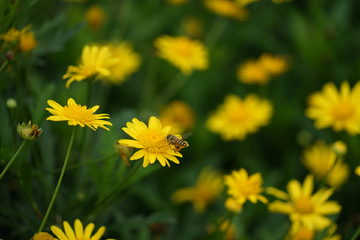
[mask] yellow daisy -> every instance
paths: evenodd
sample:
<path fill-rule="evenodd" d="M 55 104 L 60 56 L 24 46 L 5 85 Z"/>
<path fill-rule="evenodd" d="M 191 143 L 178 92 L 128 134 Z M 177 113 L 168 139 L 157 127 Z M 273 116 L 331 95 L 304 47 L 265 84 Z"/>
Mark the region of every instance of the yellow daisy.
<path fill-rule="evenodd" d="M 265 53 L 260 56 L 258 62 L 259 60 L 260 65 L 271 75 L 277 76 L 285 72 L 288 68 L 288 63 L 284 57 L 282 56 L 274 56 L 268 53 Z"/>
<path fill-rule="evenodd" d="M 247 19 L 249 15 L 249 11 L 246 9 L 237 4 L 233 1 L 227 0 L 205 0 L 204 4 L 206 8 L 218 15 L 231 18 L 237 20 L 241 20 L 243 21 Z"/>
<path fill-rule="evenodd" d="M 243 204 L 240 204 L 235 198 L 229 197 L 228 197 L 225 202 L 225 206 L 226 210 L 230 212 L 235 213 L 235 214 L 240 212 L 242 210 Z"/>
<path fill-rule="evenodd" d="M 63 222 L 64 230 L 64 232 L 59 228 L 55 226 L 50 226 L 51 230 L 59 239 L 60 240 L 100 240 L 104 233 L 106 228 L 103 226 L 99 228 L 97 232 L 93 235 L 92 234 L 93 231 L 95 226 L 93 223 L 88 224 L 84 229 L 82 224 L 80 220 L 76 218 L 74 225 L 74 231 L 71 227 L 70 224 L 66 221 Z M 106 239 L 109 240 L 111 239 Z"/>
<path fill-rule="evenodd" d="M 243 140 L 248 134 L 257 132 L 261 126 L 268 125 L 273 112 L 273 107 L 270 101 L 260 99 L 254 94 L 248 94 L 244 100 L 235 95 L 229 95 L 225 97 L 224 104 L 220 105 L 217 111 L 210 115 L 206 123 L 207 127 L 209 130 L 220 134 L 223 139 L 227 141 L 234 140 Z"/>
<path fill-rule="evenodd" d="M 2 39 L 6 42 L 8 42 L 19 41 L 21 36 L 23 35 L 31 29 L 31 25 L 28 25 L 21 30 L 20 31 L 13 27 L 4 34 L 0 35 L 0 39 Z"/>
<path fill-rule="evenodd" d="M 101 119 L 109 119 L 109 114 L 94 114 L 100 106 L 97 105 L 89 109 L 85 106 L 80 106 L 82 105 L 76 103 L 72 98 L 68 98 L 68 106 L 63 107 L 54 101 L 49 99 L 47 102 L 51 108 L 45 108 L 54 115 L 49 117 L 45 120 L 56 121 L 68 121 L 68 125 L 73 126 L 79 125 L 83 127 L 87 126 L 95 131 L 99 127 L 100 127 L 109 131 L 109 129 L 103 125 L 108 125 L 112 126 L 113 125 L 109 122 Z"/>
<path fill-rule="evenodd" d="M 130 158 L 130 160 L 136 160 L 144 157 L 143 163 L 143 167 L 147 167 L 149 164 L 153 164 L 157 159 L 163 167 L 166 165 L 170 167 L 169 160 L 177 164 L 179 164 L 177 157 L 182 157 L 182 155 L 170 148 L 169 144 L 166 139 L 168 135 L 171 128 L 170 126 L 163 128 L 159 120 L 155 117 L 151 117 L 149 121 L 149 125 L 148 127 L 142 122 L 135 118 L 133 118 L 132 123 L 128 122 L 126 125 L 127 127 L 122 128 L 125 132 L 136 140 L 123 139 L 119 140 L 119 144 L 130 147 L 140 148 L 141 149 L 133 154 Z"/>
<path fill-rule="evenodd" d="M 309 229 L 322 230 L 331 225 L 331 219 L 325 217 L 326 215 L 337 214 L 341 211 L 341 206 L 335 201 L 327 201 L 333 192 L 333 189 L 327 189 L 323 188 L 312 195 L 313 189 L 313 175 L 308 175 L 304 181 L 303 186 L 301 186 L 300 182 L 294 179 L 290 181 L 287 185 L 288 194 L 275 188 L 267 188 L 267 192 L 284 201 L 277 200 L 269 204 L 268 207 L 269 211 L 276 213 L 288 214 L 293 224 L 292 227 L 292 232 L 297 232 L 301 225 Z"/>
<path fill-rule="evenodd" d="M 37 45 L 37 42 L 35 38 L 34 33 L 33 31 L 28 31 L 30 32 L 25 33 L 20 36 L 20 40 L 19 44 L 21 51 L 25 53 L 30 51 L 34 49 Z"/>
<path fill-rule="evenodd" d="M 114 84 L 120 84 L 124 82 L 127 77 L 137 71 L 141 63 L 141 56 L 133 51 L 132 45 L 128 42 L 125 41 L 117 44 L 108 44 L 109 50 L 111 53 L 111 57 L 119 59 L 117 63 L 109 67 L 110 73 L 109 77 L 105 79 Z"/>
<path fill-rule="evenodd" d="M 179 100 L 175 100 L 170 103 L 161 110 L 159 119 L 162 125 L 165 126 L 171 126 L 170 134 L 182 134 L 186 131 L 188 131 L 192 129 L 194 125 L 194 121 L 195 115 L 194 111 L 184 102 Z"/>
<path fill-rule="evenodd" d="M 319 129 L 330 127 L 332 127 L 334 131 L 338 132 L 345 129 L 350 135 L 355 135 L 360 133 L 360 81 L 357 82 L 351 92 L 349 84 L 346 80 L 342 82 L 339 92 L 334 83 L 330 82 L 323 86 L 322 92 L 317 92 L 309 96 L 308 101 L 308 107 L 305 112 L 306 116 L 315 120 L 315 127 Z"/>
<path fill-rule="evenodd" d="M 54 238 L 49 234 L 44 232 L 39 232 L 41 233 L 35 233 L 35 235 L 30 239 L 33 240 L 57 240 Z"/>
<path fill-rule="evenodd" d="M 265 84 L 270 81 L 270 75 L 269 73 L 263 66 L 259 61 L 253 60 L 248 60 L 248 61 L 241 63 L 238 68 L 237 75 L 238 79 L 242 82 L 246 84 Z"/>
<path fill-rule="evenodd" d="M 231 174 L 224 176 L 224 183 L 228 188 L 227 192 L 230 197 L 231 198 L 237 202 L 237 204 L 242 205 L 248 200 L 253 203 L 257 203 L 258 200 L 267 205 L 268 200 L 264 196 L 260 195 L 264 190 L 261 186 L 263 182 L 261 175 L 261 173 L 256 173 L 249 176 L 245 169 L 241 168 L 239 171 L 233 170 Z"/>
<path fill-rule="evenodd" d="M 206 206 L 215 201 L 216 197 L 219 196 L 223 188 L 222 176 L 219 172 L 207 167 L 202 170 L 198 178 L 195 186 L 193 187 L 182 188 L 174 192 L 171 197 L 172 201 L 177 204 L 185 202 L 192 202 L 195 209 L 197 213 L 202 213 L 206 207 Z"/>
<path fill-rule="evenodd" d="M 173 37 L 165 35 L 154 40 L 154 44 L 158 51 L 158 56 L 167 60 L 175 66 L 181 70 L 184 75 L 190 75 L 194 69 L 200 70 L 204 70 L 208 68 L 208 50 L 201 42 L 196 40 L 192 40 L 187 37 Z"/>
<path fill-rule="evenodd" d="M 111 73 L 109 68 L 115 64 L 119 61 L 117 58 L 112 58 L 108 47 L 104 47 L 92 46 L 86 45 L 82 52 L 82 63 L 78 66 L 69 66 L 67 70 L 66 74 L 63 75 L 63 79 L 69 78 L 66 83 L 66 87 L 69 88 L 70 84 L 74 81 L 81 81 L 93 76 L 97 78 L 105 77 L 109 77 Z"/>

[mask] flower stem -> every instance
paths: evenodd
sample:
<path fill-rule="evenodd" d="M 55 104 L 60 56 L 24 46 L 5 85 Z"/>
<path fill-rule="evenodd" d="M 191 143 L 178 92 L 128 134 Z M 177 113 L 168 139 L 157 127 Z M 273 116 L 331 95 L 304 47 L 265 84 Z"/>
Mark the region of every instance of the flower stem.
<path fill-rule="evenodd" d="M 97 204 L 93 207 L 92 212 L 98 209 L 99 209 L 105 205 L 109 200 L 110 199 L 114 197 L 123 187 L 131 177 L 135 174 L 142 164 L 142 161 L 139 161 L 138 165 L 135 166 L 135 167 L 127 177 L 121 182 L 119 184 L 110 194 L 105 197 Z"/>
<path fill-rule="evenodd" d="M 355 240 L 360 233 L 360 226 L 359 226 L 355 233 L 352 237 L 351 240 Z"/>
<path fill-rule="evenodd" d="M 68 149 L 64 163 L 59 179 L 54 193 L 51 200 L 48 208 L 42 222 L 40 227 L 38 231 L 38 233 L 41 232 L 46 222 L 52 207 L 57 195 L 59 189 L 65 172 L 67 163 L 70 155 L 71 150 L 73 143 L 76 130 L 76 125 L 73 129 L 72 135 L 70 141 Z"/>
<path fill-rule="evenodd" d="M 0 68 L 0 73 L 5 69 L 9 62 L 10 61 L 6 60 L 5 61 L 3 64 Z"/>
<path fill-rule="evenodd" d="M 22 150 L 26 144 L 27 141 L 25 140 L 24 139 L 21 145 L 17 151 L 13 156 L 6 166 L 4 170 L 1 172 L 0 179 L 0 181 L 10 167 L 19 154 Z"/>

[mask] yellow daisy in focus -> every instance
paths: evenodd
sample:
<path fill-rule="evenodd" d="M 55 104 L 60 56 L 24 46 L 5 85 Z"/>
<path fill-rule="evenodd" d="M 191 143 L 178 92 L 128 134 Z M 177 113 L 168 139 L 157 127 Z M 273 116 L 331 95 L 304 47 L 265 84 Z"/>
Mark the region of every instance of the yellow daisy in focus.
<path fill-rule="evenodd" d="M 196 40 L 192 40 L 187 37 L 173 37 L 165 35 L 154 40 L 154 44 L 158 51 L 158 56 L 167 60 L 175 66 L 181 70 L 184 75 L 190 75 L 194 69 L 200 70 L 204 70 L 208 68 L 208 50 L 201 42 Z"/>
<path fill-rule="evenodd" d="M 130 158 L 130 160 L 136 160 L 144 157 L 143 163 L 143 167 L 147 167 L 149 164 L 153 164 L 157 159 L 163 167 L 166 165 L 170 167 L 169 160 L 177 164 L 179 164 L 177 157 L 182 157 L 182 155 L 170 148 L 169 144 L 166 139 L 168 135 L 171 128 L 170 126 L 163 128 L 159 120 L 155 117 L 151 117 L 149 121 L 149 125 L 148 127 L 142 122 L 135 118 L 133 118 L 132 122 L 129 122 L 125 125 L 128 127 L 121 128 L 135 140 L 124 139 L 118 140 L 119 144 L 129 147 L 139 148 L 142 149 L 133 154 Z"/>
<path fill-rule="evenodd" d="M 292 232 L 298 231 L 301 226 L 314 230 L 322 230 L 332 224 L 331 219 L 324 216 L 328 215 L 337 214 L 341 211 L 341 206 L 335 201 L 327 201 L 333 192 L 333 189 L 327 189 L 323 188 L 312 195 L 313 191 L 313 175 L 308 175 L 304 181 L 303 185 L 301 186 L 300 182 L 294 179 L 290 181 L 287 185 L 288 194 L 275 188 L 271 187 L 267 188 L 267 192 L 284 201 L 276 200 L 268 205 L 269 212 L 277 213 L 288 214 L 293 224 L 292 227 Z"/>
<path fill-rule="evenodd" d="M 257 132 L 261 126 L 268 125 L 273 112 L 273 107 L 270 101 L 266 100 L 262 100 L 254 94 L 248 94 L 244 100 L 235 95 L 227 95 L 225 98 L 224 103 L 218 107 L 217 111 L 211 114 L 206 123 L 207 128 L 211 131 L 220 134 L 225 141 L 236 140 L 243 140 L 248 134 Z"/>
<path fill-rule="evenodd" d="M 246 84 L 265 84 L 270 81 L 270 75 L 269 73 L 263 66 L 259 61 L 249 60 L 248 61 L 241 63 L 238 68 L 237 75 L 238 79 L 242 82 Z"/>
<path fill-rule="evenodd" d="M 109 131 L 109 129 L 104 125 L 108 125 L 112 126 L 113 125 L 109 122 L 102 119 L 110 119 L 109 114 L 94 114 L 100 106 L 97 105 L 89 109 L 85 106 L 78 105 L 72 98 L 68 98 L 68 105 L 63 107 L 59 104 L 52 100 L 48 100 L 47 102 L 51 108 L 46 108 L 53 116 L 48 117 L 46 120 L 53 121 L 68 121 L 68 125 L 73 126 L 79 125 L 83 127 L 87 126 L 95 131 L 99 127 L 100 127 Z"/>
<path fill-rule="evenodd" d="M 275 76 L 283 74 L 288 68 L 288 63 L 284 57 L 282 56 L 274 56 L 268 53 L 265 53 L 260 56 L 258 62 L 259 60 L 260 65 L 271 75 Z"/>
<path fill-rule="evenodd" d="M 351 91 L 348 81 L 343 81 L 339 92 L 334 83 L 330 82 L 324 85 L 321 92 L 317 92 L 309 96 L 308 101 L 308 107 L 305 112 L 306 116 L 315 120 L 315 127 L 319 129 L 330 127 L 335 131 L 338 132 L 345 129 L 350 135 L 355 135 L 360 133 L 360 82 L 359 80 Z"/>
<path fill-rule="evenodd" d="M 174 203 L 179 204 L 185 202 L 192 202 L 195 209 L 197 213 L 202 213 L 206 207 L 206 206 L 215 201 L 215 198 L 219 196 L 223 188 L 223 182 L 222 176 L 219 172 L 207 167 L 202 170 L 198 178 L 195 186 L 193 187 L 182 188 L 176 191 L 172 194 L 171 198 Z"/>
<path fill-rule="evenodd" d="M 237 20 L 241 20 L 243 21 L 247 19 L 249 15 L 249 11 L 246 9 L 237 4 L 233 1 L 229 0 L 205 0 L 204 4 L 206 8 L 218 15 L 231 18 Z"/>
<path fill-rule="evenodd" d="M 55 238 L 53 238 L 50 234 L 43 232 L 39 232 L 41 233 L 35 233 L 35 235 L 30 239 L 33 240 L 55 240 Z"/>
<path fill-rule="evenodd" d="M 65 75 L 63 75 L 63 79 L 68 79 L 66 83 L 66 87 L 69 88 L 70 84 L 74 81 L 81 81 L 86 79 L 90 77 L 100 78 L 105 77 L 109 77 L 111 73 L 109 67 L 115 65 L 119 60 L 116 58 L 112 58 L 108 47 L 104 47 L 92 46 L 86 45 L 82 52 L 82 63 L 78 66 L 69 66 Z"/>
<path fill-rule="evenodd" d="M 64 231 L 63 231 L 59 228 L 55 226 L 50 227 L 52 232 L 60 239 L 58 240 L 100 240 L 103 235 L 105 232 L 106 228 L 103 226 L 99 228 L 97 232 L 93 235 L 92 234 L 93 231 L 95 226 L 93 223 L 88 224 L 84 229 L 82 224 L 80 220 L 76 218 L 74 225 L 74 230 L 73 230 L 70 225 L 67 221 L 63 221 Z M 106 239 L 109 240 L 111 239 Z"/>
<path fill-rule="evenodd" d="M 238 203 L 236 204 L 242 205 L 248 200 L 253 203 L 257 203 L 258 200 L 267 205 L 268 200 L 264 196 L 260 195 L 264 189 L 261 187 L 263 183 L 261 173 L 256 173 L 249 176 L 245 169 L 242 168 L 238 171 L 234 170 L 228 175 L 224 175 L 224 183 L 228 188 L 227 192 L 230 197 Z"/>
<path fill-rule="evenodd" d="M 109 49 L 112 58 L 117 58 L 118 62 L 110 67 L 109 66 L 110 75 L 106 79 L 106 81 L 109 81 L 114 84 L 120 84 L 124 82 L 127 77 L 137 71 L 141 63 L 141 56 L 137 53 L 133 51 L 132 45 L 129 42 L 125 41 L 117 44 L 115 43 L 108 44 Z"/>
<path fill-rule="evenodd" d="M 195 115 L 194 111 L 184 102 L 179 100 L 175 100 L 170 103 L 161 110 L 159 119 L 162 125 L 165 126 L 171 126 L 170 134 L 182 134 L 186 131 L 188 131 L 192 129 L 194 125 L 194 121 Z"/>
<path fill-rule="evenodd" d="M 355 173 L 356 174 L 359 176 L 360 176 L 360 166 L 358 166 L 357 168 L 356 166 Z"/>
<path fill-rule="evenodd" d="M 86 20 L 89 26 L 92 30 L 99 30 L 104 25 L 105 19 L 106 14 L 103 8 L 99 5 L 91 5 L 86 11 Z"/>

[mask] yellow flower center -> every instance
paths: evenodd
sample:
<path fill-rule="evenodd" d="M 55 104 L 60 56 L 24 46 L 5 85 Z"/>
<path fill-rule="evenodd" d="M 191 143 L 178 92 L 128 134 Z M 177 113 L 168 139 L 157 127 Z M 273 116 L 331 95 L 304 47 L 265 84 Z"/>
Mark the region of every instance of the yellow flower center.
<path fill-rule="evenodd" d="M 249 115 L 249 111 L 246 108 L 242 107 L 241 108 L 235 111 L 233 111 L 229 112 L 229 119 L 231 123 L 235 123 L 237 124 L 242 122 L 248 119 L 250 114 Z"/>
<path fill-rule="evenodd" d="M 82 66 L 82 71 L 85 76 L 88 77 L 95 75 L 97 73 L 96 70 L 96 69 L 95 65 L 91 64 L 90 65 L 86 65 Z"/>
<path fill-rule="evenodd" d="M 192 46 L 190 41 L 186 39 L 177 39 L 176 42 L 173 47 L 174 47 L 174 51 L 176 54 L 177 55 L 181 56 L 185 58 L 191 58 L 192 54 Z"/>
<path fill-rule="evenodd" d="M 43 232 L 39 232 L 41 233 L 37 233 L 33 236 L 32 240 L 54 240 L 54 239 L 50 234 Z"/>
<path fill-rule="evenodd" d="M 84 122 L 91 122 L 95 120 L 96 120 L 95 116 L 91 110 L 92 109 L 87 109 L 87 107 L 86 106 L 82 106 L 79 104 L 80 105 L 65 106 L 64 109 L 64 115 L 69 118 L 77 121 Z"/>
<path fill-rule="evenodd" d="M 342 101 L 343 102 L 339 102 L 333 109 L 333 113 L 336 119 L 346 119 L 350 117 L 354 114 L 354 107 L 350 104 L 348 102 Z"/>
<path fill-rule="evenodd" d="M 302 196 L 301 196 L 294 202 L 296 210 L 302 214 L 306 214 L 314 212 L 313 211 L 313 205 L 310 198 Z"/>
<path fill-rule="evenodd" d="M 149 153 L 153 153 L 157 154 L 158 153 L 162 153 L 166 152 L 166 148 L 168 147 L 168 144 L 166 140 L 166 136 L 162 134 L 161 133 L 160 131 L 151 129 L 149 129 L 139 136 L 139 140 L 138 141 L 144 146 L 144 150 L 148 151 Z"/>

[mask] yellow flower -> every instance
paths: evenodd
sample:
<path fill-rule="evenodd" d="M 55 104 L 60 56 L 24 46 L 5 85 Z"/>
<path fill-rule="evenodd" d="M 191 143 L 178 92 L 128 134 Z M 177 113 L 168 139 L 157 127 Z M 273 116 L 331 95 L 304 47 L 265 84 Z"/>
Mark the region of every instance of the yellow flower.
<path fill-rule="evenodd" d="M 64 228 L 64 232 L 59 228 L 55 226 L 50 226 L 51 230 L 59 239 L 60 240 L 100 240 L 104 233 L 106 228 L 103 226 L 99 228 L 97 232 L 93 235 L 92 234 L 93 230 L 95 226 L 93 223 L 88 224 L 84 229 L 82 224 L 80 220 L 76 218 L 74 225 L 74 231 L 66 220 L 63 223 Z"/>
<path fill-rule="evenodd" d="M 162 166 L 168 165 L 170 167 L 168 160 L 172 161 L 177 164 L 180 164 L 176 157 L 183 157 L 180 153 L 175 151 L 171 149 L 166 139 L 166 138 L 169 133 L 171 126 L 163 128 L 159 120 L 155 117 L 151 117 L 149 121 L 149 128 L 142 122 L 135 118 L 133 118 L 132 123 L 130 122 L 126 123 L 127 129 L 126 127 L 122 128 L 125 132 L 136 140 L 130 140 L 126 139 L 118 140 L 119 144 L 130 147 L 140 148 L 141 149 L 133 154 L 130 158 L 130 160 L 136 160 L 144 157 L 143 163 L 143 167 L 147 167 L 149 164 L 153 164 L 157 159 Z"/>
<path fill-rule="evenodd" d="M 233 240 L 237 239 L 237 235 L 235 231 L 235 227 L 234 224 L 229 221 L 229 219 L 224 219 L 224 217 L 222 217 L 218 219 L 217 225 L 221 224 L 220 225 L 219 228 L 220 232 L 224 233 L 226 231 L 225 236 L 224 234 L 223 240 Z M 213 224 L 209 224 L 206 229 L 209 234 L 214 234 L 217 230 L 215 225 Z"/>
<path fill-rule="evenodd" d="M 234 213 L 238 213 L 242 210 L 243 204 L 241 204 L 234 198 L 230 197 L 226 199 L 225 203 L 225 207 L 227 210 L 228 211 Z"/>
<path fill-rule="evenodd" d="M 265 69 L 261 63 L 262 62 L 252 60 L 248 60 L 248 61 L 241 63 L 238 68 L 237 75 L 238 79 L 242 82 L 246 84 L 265 84 L 270 81 L 270 76 L 269 72 Z"/>
<path fill-rule="evenodd" d="M 119 61 L 117 58 L 111 58 L 111 54 L 109 51 L 108 47 L 102 47 L 92 46 L 86 45 L 83 50 L 82 55 L 82 63 L 78 66 L 69 66 L 67 72 L 63 77 L 63 79 L 68 79 L 66 85 L 67 89 L 73 81 L 81 81 L 93 76 L 97 77 L 95 78 L 109 77 L 111 73 L 109 68 L 115 64 Z"/>
<path fill-rule="evenodd" d="M 154 44 L 158 51 L 158 56 L 167 60 L 175 66 L 181 70 L 184 75 L 190 75 L 194 69 L 203 70 L 208 69 L 208 52 L 205 46 L 201 42 L 196 40 L 192 40 L 187 37 L 173 37 L 165 35 L 154 40 Z"/>
<path fill-rule="evenodd" d="M 21 51 L 25 53 L 30 51 L 34 49 L 37 45 L 37 42 L 35 38 L 34 33 L 33 31 L 28 31 L 30 32 L 25 33 L 20 36 L 20 42 L 19 44 Z"/>
<path fill-rule="evenodd" d="M 171 126 L 170 134 L 183 134 L 186 130 L 190 130 L 193 128 L 194 124 L 195 113 L 194 112 L 185 102 L 179 100 L 175 100 L 170 103 L 165 107 L 164 107 L 160 113 L 160 115 L 159 119 L 162 125 L 165 126 Z"/>
<path fill-rule="evenodd" d="M 91 29 L 95 30 L 99 30 L 103 25 L 105 21 L 105 13 L 102 7 L 98 5 L 93 5 L 87 9 L 86 12 L 86 20 Z"/>
<path fill-rule="evenodd" d="M 351 92 L 349 84 L 347 81 L 343 81 L 340 88 L 340 93 L 332 81 L 323 86 L 322 92 L 317 92 L 311 95 L 308 99 L 308 107 L 305 112 L 306 116 L 315 120 L 315 127 L 319 129 L 326 128 L 332 126 L 333 130 L 337 132 L 345 130 L 351 135 L 355 135 L 360 133 L 360 81 L 357 82 L 352 91 Z"/>
<path fill-rule="evenodd" d="M 300 226 L 298 230 L 295 232 L 291 232 L 290 230 L 288 234 L 285 239 L 286 240 L 313 240 L 315 236 L 316 231 L 312 229 L 310 229 L 304 226 Z M 326 234 L 326 236 L 321 240 L 340 240 L 341 238 L 341 236 L 337 234 L 338 235 L 332 235 L 335 233 L 337 226 L 337 225 L 333 223 L 329 228 L 329 229 Z"/>
<path fill-rule="evenodd" d="M 0 35 L 0 39 L 2 39 L 6 42 L 8 42 L 19 41 L 21 36 L 25 34 L 25 33 L 31 29 L 31 25 L 28 25 L 25 27 L 20 31 L 13 27 L 4 34 Z"/>
<path fill-rule="evenodd" d="M 202 170 L 200 174 L 194 187 L 190 187 L 182 188 L 174 192 L 171 197 L 172 201 L 177 204 L 185 202 L 192 202 L 195 209 L 197 213 L 202 213 L 207 205 L 215 201 L 216 197 L 219 196 L 223 188 L 222 177 L 219 172 L 207 167 Z"/>
<path fill-rule="evenodd" d="M 357 168 L 356 166 L 355 173 L 356 174 L 359 176 L 360 176 L 360 166 L 358 166 Z"/>
<path fill-rule="evenodd" d="M 273 108 L 271 102 L 267 100 L 261 100 L 254 94 L 247 95 L 244 100 L 243 100 L 235 95 L 229 95 L 225 96 L 224 104 L 220 105 L 217 111 L 212 114 L 208 119 L 206 123 L 207 127 L 209 130 L 220 134 L 223 139 L 227 141 L 234 140 L 243 140 L 248 134 L 257 132 L 261 126 L 268 125 L 273 112 Z"/>
<path fill-rule="evenodd" d="M 260 195 L 264 190 L 261 186 L 263 182 L 261 175 L 261 173 L 256 173 L 249 176 L 245 169 L 242 168 L 238 171 L 233 170 L 231 174 L 224 176 L 224 184 L 228 186 L 227 194 L 237 202 L 237 204 L 242 205 L 248 200 L 253 203 L 257 203 L 258 200 L 267 205 L 268 200 L 264 196 Z"/>
<path fill-rule="evenodd" d="M 185 17 L 182 21 L 182 28 L 186 34 L 192 38 L 200 38 L 203 34 L 203 23 L 199 18 L 191 16 L 187 16 L 189 17 Z"/>
<path fill-rule="evenodd" d="M 284 201 L 277 200 L 269 204 L 268 207 L 269 211 L 276 213 L 288 214 L 293 224 L 292 227 L 292 232 L 297 232 L 301 225 L 302 225 L 309 229 L 318 230 L 322 230 L 331 225 L 331 220 L 324 215 L 338 214 L 342 207 L 335 201 L 326 201 L 333 194 L 333 189 L 327 189 L 323 188 L 312 195 L 313 189 L 313 175 L 308 175 L 304 181 L 303 186 L 301 186 L 300 182 L 294 179 L 290 181 L 287 185 L 288 194 L 275 188 L 267 188 L 267 192 Z"/>
<path fill-rule="evenodd" d="M 284 57 L 280 56 L 274 56 L 270 54 L 266 53 L 265 53 L 260 56 L 258 62 L 259 60 L 260 65 L 271 75 L 275 75 L 273 76 L 279 75 L 285 72 L 288 68 L 288 64 Z"/>
<path fill-rule="evenodd" d="M 109 119 L 109 114 L 94 114 L 100 106 L 97 105 L 89 109 L 85 106 L 78 105 L 72 98 L 68 98 L 68 106 L 63 107 L 51 99 L 46 102 L 53 108 L 45 108 L 54 115 L 49 117 L 45 120 L 56 121 L 68 121 L 68 125 L 73 126 L 79 125 L 83 127 L 87 126 L 95 131 L 99 127 L 100 127 L 109 131 L 109 129 L 103 125 L 108 125 L 112 126 L 113 125 L 109 122 L 101 119 Z"/>
<path fill-rule="evenodd" d="M 336 154 L 340 156 L 342 156 L 346 154 L 347 150 L 347 145 L 343 142 L 339 140 L 340 141 L 336 141 L 333 145 L 333 148 Z"/>
<path fill-rule="evenodd" d="M 205 0 L 204 4 L 206 8 L 215 13 L 222 16 L 231 18 L 237 20 L 241 20 L 243 21 L 247 19 L 249 15 L 249 11 L 236 4 L 235 2 L 228 0 Z"/>
<path fill-rule="evenodd" d="M 50 234 L 43 232 L 39 232 L 41 233 L 35 233 L 35 235 L 30 239 L 33 240 L 55 240 Z"/>
<path fill-rule="evenodd" d="M 133 51 L 132 45 L 128 42 L 125 41 L 117 44 L 108 44 L 109 49 L 111 53 L 111 57 L 119 59 L 117 63 L 109 67 L 110 73 L 109 77 L 105 80 L 109 80 L 112 84 L 120 84 L 124 82 L 127 77 L 137 71 L 141 63 L 141 56 Z"/>

